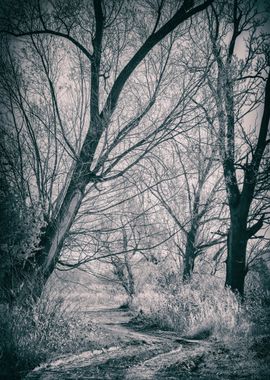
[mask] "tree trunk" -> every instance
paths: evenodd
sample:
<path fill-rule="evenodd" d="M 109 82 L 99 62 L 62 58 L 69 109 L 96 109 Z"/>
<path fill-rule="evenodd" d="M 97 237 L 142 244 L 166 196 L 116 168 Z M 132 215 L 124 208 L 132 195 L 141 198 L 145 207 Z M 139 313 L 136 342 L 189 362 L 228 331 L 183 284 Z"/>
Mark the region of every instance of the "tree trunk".
<path fill-rule="evenodd" d="M 59 257 L 66 235 L 74 221 L 82 201 L 83 197 L 83 190 L 76 188 L 68 194 L 64 201 L 66 204 L 61 209 L 61 213 L 53 223 L 49 226 L 44 238 L 45 244 L 43 249 L 44 261 L 43 265 L 44 267 L 44 273 L 45 277 L 49 276 L 52 272 Z"/>
<path fill-rule="evenodd" d="M 231 219 L 230 230 L 228 235 L 227 246 L 228 251 L 226 263 L 226 280 L 225 285 L 229 287 L 234 293 L 238 293 L 242 298 L 244 295 L 244 287 L 245 277 L 247 272 L 246 263 L 246 252 L 248 239 L 247 232 L 247 222 L 241 214 L 239 209 L 231 211 Z"/>
<path fill-rule="evenodd" d="M 131 305 L 134 297 L 135 295 L 135 286 L 134 277 L 131 265 L 129 261 L 128 260 L 127 256 L 125 256 L 125 262 L 127 273 L 127 284 L 129 300 L 129 305 Z"/>
<path fill-rule="evenodd" d="M 187 235 L 186 247 L 184 256 L 183 261 L 183 282 L 187 282 L 190 281 L 193 272 L 195 259 L 196 255 L 195 250 L 195 242 L 197 233 L 197 229 L 195 225 L 192 225 L 190 230 Z"/>
<path fill-rule="evenodd" d="M 85 187 L 89 179 L 84 178 L 84 182 L 80 181 L 75 184 L 71 183 L 68 188 L 61 208 L 56 218 L 49 222 L 41 238 L 40 246 L 40 250 L 36 252 L 33 256 L 24 261 L 16 263 L 16 265 L 11 265 L 6 274 L 7 281 L 5 285 L 6 291 L 5 298 L 10 305 L 19 303 L 22 304 L 30 302 L 36 302 L 41 295 L 45 285 L 53 271 L 59 258 L 67 234 L 76 216 L 82 201 Z"/>

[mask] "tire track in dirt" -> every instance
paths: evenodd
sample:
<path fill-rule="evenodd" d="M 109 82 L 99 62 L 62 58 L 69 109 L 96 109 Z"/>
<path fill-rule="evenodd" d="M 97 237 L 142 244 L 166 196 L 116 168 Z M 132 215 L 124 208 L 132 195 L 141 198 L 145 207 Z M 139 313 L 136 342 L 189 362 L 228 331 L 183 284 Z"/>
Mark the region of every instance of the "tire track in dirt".
<path fill-rule="evenodd" d="M 121 342 L 121 344 L 104 349 L 83 352 L 79 354 L 66 355 L 56 360 L 46 363 L 35 369 L 26 376 L 25 380 L 41 380 L 96 379 L 116 379 L 137 380 L 154 379 L 156 375 L 164 369 L 176 363 L 189 362 L 202 355 L 207 350 L 201 341 L 190 341 L 177 338 L 176 334 L 172 333 L 167 333 L 159 331 L 145 332 L 135 330 L 127 325 L 131 317 L 130 313 L 118 309 L 98 308 L 87 311 L 90 317 L 96 323 L 108 334 L 115 338 L 115 342 Z"/>
<path fill-rule="evenodd" d="M 204 355 L 206 351 L 206 347 L 196 346 L 198 347 L 188 348 L 181 346 L 174 350 L 164 353 L 159 354 L 129 369 L 125 377 L 125 380 L 145 380 L 156 379 L 159 373 L 172 366 L 176 364 L 180 366 L 181 364 L 185 370 L 191 369 L 197 361 L 201 359 Z"/>

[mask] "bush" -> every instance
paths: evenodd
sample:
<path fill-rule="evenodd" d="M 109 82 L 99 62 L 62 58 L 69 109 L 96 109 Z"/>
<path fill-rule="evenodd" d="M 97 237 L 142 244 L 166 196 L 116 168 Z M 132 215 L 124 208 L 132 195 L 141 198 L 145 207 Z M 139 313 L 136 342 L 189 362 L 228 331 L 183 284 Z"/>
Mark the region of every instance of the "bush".
<path fill-rule="evenodd" d="M 201 275 L 196 277 L 195 274 L 191 282 L 184 284 L 179 282 L 166 286 L 160 281 L 147 285 L 134 301 L 134 306 L 136 310 L 140 310 L 144 316 L 154 324 L 162 328 L 174 330 L 183 334 L 196 337 L 203 331 L 207 331 L 217 337 L 233 334 L 234 335 L 237 328 L 239 334 L 240 333 L 245 335 L 249 333 L 251 325 L 235 295 L 228 289 L 224 289 L 224 282 L 221 280 L 212 276 Z"/>
<path fill-rule="evenodd" d="M 252 327 L 252 331 L 253 335 L 270 334 L 270 327 L 269 323 L 270 313 L 270 290 L 269 271 L 265 274 L 261 274 L 260 269 L 255 272 L 249 272 L 246 281 L 246 288 L 245 292 L 246 296 L 245 309 L 249 316 L 253 324 Z"/>
<path fill-rule="evenodd" d="M 76 313 L 71 309 L 69 304 L 65 302 L 63 296 L 59 296 L 59 292 L 53 292 L 51 290 L 45 292 L 37 303 L 29 302 L 27 306 L 16 305 L 11 310 L 3 306 L 0 330 L 0 356 L 6 368 L 0 368 L 2 377 L 7 379 L 19 377 L 20 373 L 24 374 L 39 364 L 57 354 L 79 351 L 84 347 L 82 343 L 86 343 L 89 331 L 92 329 L 92 325 L 76 309 Z"/>

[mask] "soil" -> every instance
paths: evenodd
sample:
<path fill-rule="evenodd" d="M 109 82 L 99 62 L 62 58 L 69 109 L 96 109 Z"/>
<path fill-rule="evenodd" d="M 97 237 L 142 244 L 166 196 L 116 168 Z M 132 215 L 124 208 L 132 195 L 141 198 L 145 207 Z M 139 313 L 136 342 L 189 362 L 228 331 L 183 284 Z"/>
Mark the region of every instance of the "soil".
<path fill-rule="evenodd" d="M 198 379 L 270 379 L 270 370 L 266 363 L 270 360 L 269 353 L 262 352 L 259 341 L 253 348 L 254 352 L 239 348 L 239 343 L 235 342 L 235 347 L 227 347 L 224 343 L 218 342 L 208 337 L 200 340 L 183 338 L 172 332 L 159 330 L 153 327 L 148 329 L 132 320 L 132 314 L 126 309 L 100 307 L 87 310 L 88 317 L 98 325 L 100 330 L 110 338 L 108 342 L 115 342 L 104 346 L 105 348 L 88 351 L 77 354 L 67 355 L 43 364 L 29 373 L 24 380 L 52 380 L 85 379 L 104 380 L 109 379 L 144 380 L 153 379 L 157 380 Z"/>

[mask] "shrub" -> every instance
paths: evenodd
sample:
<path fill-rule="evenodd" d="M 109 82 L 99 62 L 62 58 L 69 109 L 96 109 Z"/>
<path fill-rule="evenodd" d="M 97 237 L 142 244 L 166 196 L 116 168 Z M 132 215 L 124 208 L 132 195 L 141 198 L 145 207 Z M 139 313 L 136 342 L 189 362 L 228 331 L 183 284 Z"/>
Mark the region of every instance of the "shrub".
<path fill-rule="evenodd" d="M 264 334 L 270 334 L 270 327 L 269 323 L 270 311 L 270 290 L 269 271 L 265 274 L 262 275 L 258 269 L 256 272 L 249 272 L 247 277 L 246 284 L 246 288 L 245 292 L 246 296 L 245 309 L 249 317 L 253 324 L 252 327 L 252 331 L 253 335 Z"/>
<path fill-rule="evenodd" d="M 249 333 L 251 324 L 245 316 L 243 307 L 241 306 L 236 297 L 229 289 L 224 289 L 224 282 L 221 280 L 212 276 L 201 275 L 194 276 L 190 283 L 175 283 L 165 287 L 163 283 L 160 286 L 160 281 L 147 285 L 134 301 L 134 306 L 136 310 L 141 310 L 144 316 L 152 322 L 160 327 L 177 331 L 183 334 L 197 336 L 202 330 L 207 330 L 212 334 L 217 337 L 225 335 L 235 334 L 235 330 L 244 335 Z"/>
<path fill-rule="evenodd" d="M 71 308 L 59 291 L 55 291 L 49 290 L 44 293 L 37 303 L 28 302 L 28 305 L 17 305 L 10 309 L 3 306 L 0 330 L 0 358 L 2 355 L 2 361 L 5 365 L 5 368 L 0 368 L 2 377 L 5 378 L 5 372 L 8 374 L 6 378 L 15 378 L 20 373 L 24 373 L 50 358 L 55 354 L 79 351 L 84 347 L 82 343 L 89 343 L 88 333 L 92 330 L 92 324 L 79 314 L 76 307 L 76 316 L 74 311 L 75 305 Z"/>

